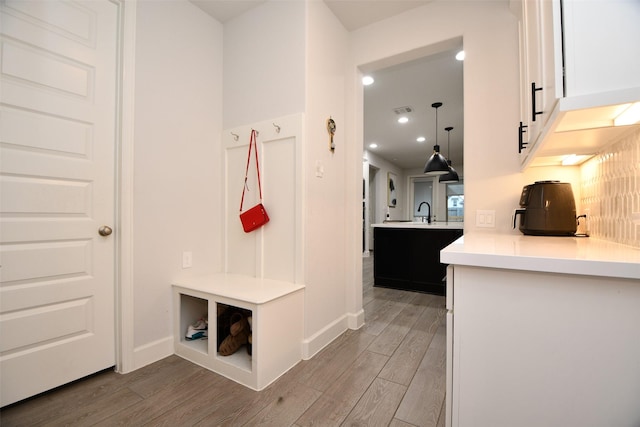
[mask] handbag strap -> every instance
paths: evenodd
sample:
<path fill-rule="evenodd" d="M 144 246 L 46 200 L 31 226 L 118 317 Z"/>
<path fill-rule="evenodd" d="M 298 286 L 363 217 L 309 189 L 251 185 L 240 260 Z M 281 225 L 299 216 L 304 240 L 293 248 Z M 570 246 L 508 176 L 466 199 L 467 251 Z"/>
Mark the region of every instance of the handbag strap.
<path fill-rule="evenodd" d="M 256 131 L 252 128 L 248 153 L 245 175 L 243 190 L 241 199 L 240 208 L 240 212 L 242 212 L 243 202 L 244 201 L 245 191 L 247 188 L 248 173 L 251 155 L 252 147 L 253 146 L 255 154 L 256 160 L 257 179 L 259 188 L 259 193 L 260 203 L 262 203 L 262 196 L 261 183 L 259 163 L 256 136 Z"/>

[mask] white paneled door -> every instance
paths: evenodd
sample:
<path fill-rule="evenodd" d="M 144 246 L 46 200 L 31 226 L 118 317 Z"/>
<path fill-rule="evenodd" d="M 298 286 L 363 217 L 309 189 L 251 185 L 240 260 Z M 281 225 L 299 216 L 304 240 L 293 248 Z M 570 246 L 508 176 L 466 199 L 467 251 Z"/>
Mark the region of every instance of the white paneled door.
<path fill-rule="evenodd" d="M 1 0 L 0 161 L 0 361 L 1 405 L 5 405 L 115 365 L 115 302 L 114 234 L 107 234 L 114 225 L 114 177 L 117 119 L 116 110 L 118 34 L 118 5 L 109 1 Z"/>

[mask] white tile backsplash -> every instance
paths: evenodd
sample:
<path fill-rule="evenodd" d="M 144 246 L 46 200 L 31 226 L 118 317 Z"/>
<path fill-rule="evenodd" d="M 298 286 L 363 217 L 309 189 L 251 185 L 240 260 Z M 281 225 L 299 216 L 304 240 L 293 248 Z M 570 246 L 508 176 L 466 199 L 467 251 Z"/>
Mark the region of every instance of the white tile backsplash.
<path fill-rule="evenodd" d="M 588 217 L 589 236 L 640 248 L 640 128 L 637 128 L 581 166 L 581 194 L 578 214 L 586 213 Z M 578 232 L 584 231 L 584 225 L 580 225 Z"/>

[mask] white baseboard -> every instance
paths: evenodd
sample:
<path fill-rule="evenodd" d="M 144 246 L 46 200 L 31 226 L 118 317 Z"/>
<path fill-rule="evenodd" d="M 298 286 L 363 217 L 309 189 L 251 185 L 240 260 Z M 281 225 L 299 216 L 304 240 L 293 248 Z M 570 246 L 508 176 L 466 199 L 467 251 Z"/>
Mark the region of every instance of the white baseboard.
<path fill-rule="evenodd" d="M 364 325 L 364 311 L 362 308 L 359 312 L 355 313 L 349 313 L 347 314 L 348 324 L 349 329 L 356 330 L 360 328 Z"/>
<path fill-rule="evenodd" d="M 138 369 L 174 354 L 174 341 L 173 336 L 169 336 L 136 348 L 134 350 L 134 370 Z"/>
<path fill-rule="evenodd" d="M 326 346 L 348 329 L 348 319 L 346 314 L 329 324 L 309 338 L 302 340 L 302 356 L 303 360 L 307 360 L 311 358 Z"/>
<path fill-rule="evenodd" d="M 349 313 L 339 318 L 316 333 L 311 337 L 302 341 L 302 358 L 307 361 L 348 329 L 358 329 L 364 325 L 364 310 L 355 313 Z M 155 341 L 135 348 L 133 360 L 134 364 L 134 370 L 138 369 L 167 357 L 175 353 L 174 348 L 174 338 L 170 336 Z"/>

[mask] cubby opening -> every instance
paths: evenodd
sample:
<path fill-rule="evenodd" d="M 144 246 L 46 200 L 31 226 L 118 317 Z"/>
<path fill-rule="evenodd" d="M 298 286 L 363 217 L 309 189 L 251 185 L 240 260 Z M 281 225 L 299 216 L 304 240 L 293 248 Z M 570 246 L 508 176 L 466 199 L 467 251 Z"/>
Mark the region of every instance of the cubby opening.
<path fill-rule="evenodd" d="M 248 372 L 252 371 L 253 344 L 249 341 L 253 341 L 252 332 L 254 321 L 253 311 L 247 308 L 216 302 L 216 357 L 221 361 L 242 369 Z M 221 352 L 222 345 L 227 352 Z M 231 349 L 231 354 L 229 354 L 229 349 Z"/>
<path fill-rule="evenodd" d="M 208 354 L 208 337 L 206 337 L 195 339 L 188 339 L 187 336 L 189 331 L 189 327 L 196 324 L 201 319 L 208 320 L 208 300 L 184 294 L 180 294 L 180 330 L 181 336 L 180 341 L 185 345 L 204 354 Z"/>

